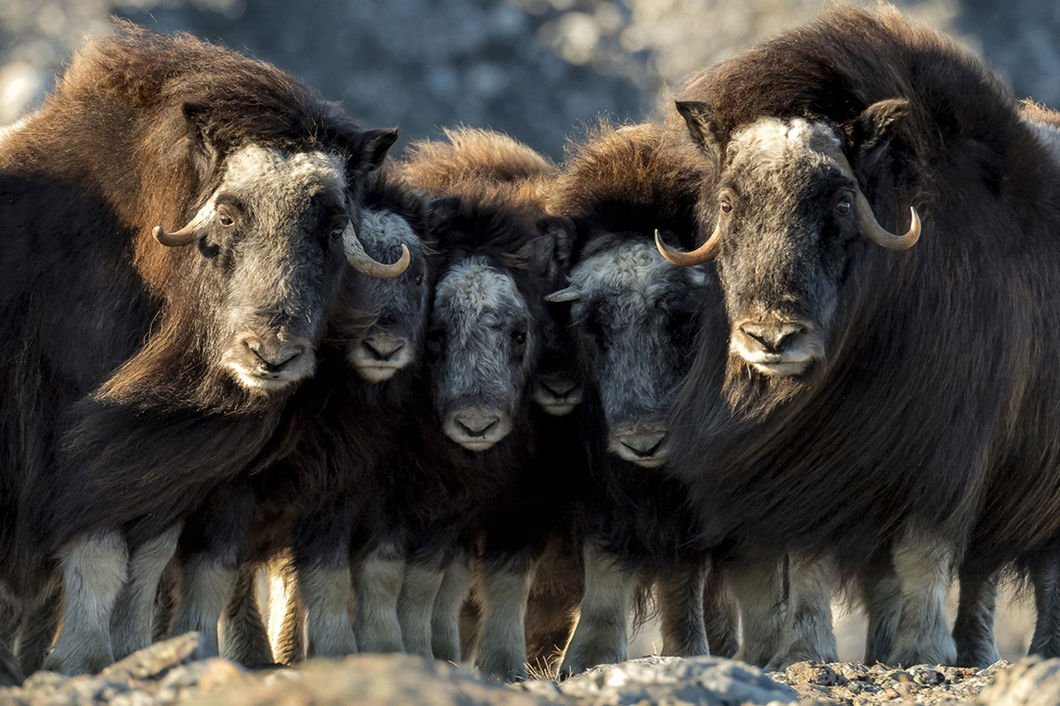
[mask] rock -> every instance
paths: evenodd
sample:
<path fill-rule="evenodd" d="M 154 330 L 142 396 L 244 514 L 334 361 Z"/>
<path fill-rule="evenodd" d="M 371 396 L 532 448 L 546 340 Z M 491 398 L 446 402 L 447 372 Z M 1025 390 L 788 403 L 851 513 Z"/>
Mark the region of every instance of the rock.
<path fill-rule="evenodd" d="M 1046 659 L 1031 657 L 1019 661 L 1006 670 L 994 670 L 995 682 L 981 693 L 976 703 L 991 706 L 1054 706 L 1060 702 L 1060 659 Z M 980 673 L 988 673 L 998 665 L 994 666 Z"/>
<path fill-rule="evenodd" d="M 560 683 L 559 689 L 564 695 L 574 698 L 577 706 L 592 706 L 661 703 L 676 706 L 696 704 L 706 706 L 725 706 L 743 704 L 794 703 L 798 695 L 790 688 L 771 679 L 764 671 L 737 661 L 715 657 L 682 658 L 666 657 L 648 657 L 613 665 L 600 666 Z"/>
<path fill-rule="evenodd" d="M 263 706 L 268 703 L 286 706 L 344 706 L 351 703 L 360 706 L 404 706 L 409 703 L 424 706 L 558 706 L 560 700 L 522 688 L 514 688 L 490 681 L 451 664 L 405 655 L 359 655 L 337 660 L 316 661 L 304 667 L 280 671 L 221 689 L 186 702 L 195 706 Z"/>

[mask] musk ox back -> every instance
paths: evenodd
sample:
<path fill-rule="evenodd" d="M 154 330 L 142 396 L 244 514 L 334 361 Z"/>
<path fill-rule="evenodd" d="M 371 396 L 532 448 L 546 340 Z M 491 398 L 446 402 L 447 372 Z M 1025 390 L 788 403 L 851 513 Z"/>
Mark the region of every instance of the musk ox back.
<path fill-rule="evenodd" d="M 213 485 L 241 470 L 267 440 L 284 396 L 314 370 L 314 351 L 333 301 L 345 253 L 352 264 L 375 276 L 394 276 L 408 261 L 388 267 L 368 258 L 358 240 L 360 184 L 395 140 L 395 131 L 361 131 L 350 119 L 276 69 L 186 36 L 162 37 L 122 24 L 115 35 L 82 48 L 42 108 L 0 144 L 0 183 L 6 227 L 0 307 L 4 316 L 3 356 L 13 362 L 2 379 L 4 399 L 21 401 L 4 409 L 4 503 L 15 511 L 4 514 L 4 578 L 23 596 L 36 591 L 58 557 L 66 577 L 64 628 L 50 665 L 70 672 L 99 668 L 112 658 L 105 628 L 115 594 L 124 579 L 127 553 L 165 531 L 201 501 Z"/>
<path fill-rule="evenodd" d="M 894 662 L 953 662 L 955 653 L 941 600 L 954 561 L 984 575 L 1043 546 L 1058 530 L 1060 450 L 1056 404 L 1060 380 L 1054 373 L 1060 310 L 1051 294 L 1060 282 L 1057 203 L 1060 181 L 1006 88 L 977 60 L 934 32 L 910 24 L 891 7 L 872 11 L 844 8 L 706 72 L 690 83 L 678 108 L 696 145 L 718 172 L 717 184 L 704 187 L 698 216 L 709 238 L 693 253 L 678 254 L 660 244 L 671 260 L 685 265 L 716 257 L 731 328 L 727 368 L 703 355 L 693 367 L 680 408 L 675 469 L 693 487 L 708 537 L 836 555 L 843 567 L 861 577 L 870 617 L 870 658 Z"/>

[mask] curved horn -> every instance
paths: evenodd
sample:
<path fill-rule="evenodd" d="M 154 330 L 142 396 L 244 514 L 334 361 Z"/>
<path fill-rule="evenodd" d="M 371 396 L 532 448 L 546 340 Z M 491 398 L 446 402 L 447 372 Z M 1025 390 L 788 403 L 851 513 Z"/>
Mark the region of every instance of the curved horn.
<path fill-rule="evenodd" d="M 411 260 L 411 255 L 406 245 L 401 245 L 402 251 L 401 255 L 397 261 L 390 264 L 380 263 L 367 254 L 351 223 L 346 226 L 343 236 L 345 254 L 351 266 L 356 270 L 368 276 L 380 279 L 390 279 L 398 277 L 409 267 Z"/>
<path fill-rule="evenodd" d="M 911 221 L 909 229 L 902 235 L 892 233 L 879 224 L 866 197 L 859 189 L 856 193 L 855 200 L 859 222 L 862 232 L 878 245 L 885 248 L 895 250 L 904 250 L 913 247 L 917 242 L 921 233 L 921 222 L 915 207 L 910 207 Z"/>
<path fill-rule="evenodd" d="M 709 261 L 716 257 L 721 241 L 721 227 L 719 221 L 709 239 L 694 250 L 689 252 L 684 252 L 672 250 L 664 244 L 657 228 L 655 232 L 655 242 L 658 250 L 666 260 L 673 264 L 684 267 L 689 267 Z"/>
<path fill-rule="evenodd" d="M 165 231 L 160 225 L 156 226 L 152 229 L 152 236 L 162 245 L 168 247 L 182 247 L 190 244 L 201 238 L 202 234 L 199 228 L 199 224 L 194 220 L 182 228 L 171 233 Z"/>
<path fill-rule="evenodd" d="M 553 292 L 545 296 L 545 301 L 552 303 L 559 303 L 570 302 L 578 300 L 581 296 L 579 290 L 572 285 L 567 287 Z"/>

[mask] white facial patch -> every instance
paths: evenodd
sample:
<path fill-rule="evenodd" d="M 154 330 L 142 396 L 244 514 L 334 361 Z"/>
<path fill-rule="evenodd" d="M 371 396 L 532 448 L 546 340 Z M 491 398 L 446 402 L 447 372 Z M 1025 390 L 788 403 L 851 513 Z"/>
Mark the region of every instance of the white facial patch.
<path fill-rule="evenodd" d="M 805 161 L 807 154 L 814 155 L 818 160 L 834 162 L 845 172 L 849 173 L 850 169 L 842 152 L 840 139 L 834 128 L 825 123 L 798 118 L 785 120 L 767 116 L 735 132 L 726 149 L 730 156 L 734 167 L 748 161 L 766 168 L 776 168 L 797 160 Z"/>
<path fill-rule="evenodd" d="M 281 208 L 302 201 L 308 196 L 328 190 L 341 194 L 347 186 L 343 164 L 337 156 L 320 151 L 300 152 L 286 155 L 277 149 L 251 144 L 236 151 L 228 157 L 221 189 L 227 188 L 242 194 L 253 194 L 260 205 L 274 203 Z"/>
<path fill-rule="evenodd" d="M 648 298 L 657 290 L 665 289 L 666 274 L 673 266 L 659 257 L 652 243 L 636 241 L 624 244 L 588 258 L 574 268 L 569 279 L 582 292 L 613 292 L 627 296 L 631 293 L 639 293 Z"/>

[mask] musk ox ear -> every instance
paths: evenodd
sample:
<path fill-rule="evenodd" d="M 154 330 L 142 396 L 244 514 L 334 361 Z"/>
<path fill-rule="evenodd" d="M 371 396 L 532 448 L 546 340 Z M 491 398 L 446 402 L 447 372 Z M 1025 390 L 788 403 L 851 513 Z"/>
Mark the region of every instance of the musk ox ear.
<path fill-rule="evenodd" d="M 902 122 L 909 115 L 910 109 L 908 100 L 899 98 L 878 101 L 867 107 L 854 121 L 847 130 L 849 145 L 855 154 L 863 155 L 879 148 L 885 147 L 896 133 Z"/>
<path fill-rule="evenodd" d="M 553 249 L 551 270 L 558 272 L 566 272 L 571 258 L 576 234 L 576 224 L 571 218 L 563 216 L 544 216 L 537 222 L 537 230 L 542 235 L 552 236 L 554 242 Z"/>
<path fill-rule="evenodd" d="M 537 277 L 541 277 L 547 273 L 553 260 L 555 249 L 555 237 L 551 234 L 544 234 L 530 240 L 513 253 L 505 253 L 500 257 L 506 265 L 514 269 L 524 270 Z"/>
<path fill-rule="evenodd" d="M 711 107 L 705 103 L 696 101 L 677 101 L 675 105 L 678 112 L 684 119 L 690 135 L 695 143 L 709 156 L 720 162 L 723 135 L 721 128 L 713 117 Z"/>
<path fill-rule="evenodd" d="M 188 134 L 191 140 L 192 147 L 190 155 L 201 182 L 207 181 L 215 169 L 222 150 L 210 133 L 209 118 L 209 108 L 202 104 L 193 102 L 185 102 L 182 106 L 182 112 L 188 128 Z"/>
<path fill-rule="evenodd" d="M 352 172 L 362 175 L 373 171 L 381 166 L 390 148 L 396 141 L 398 137 L 398 130 L 396 127 L 387 129 L 374 129 L 364 130 L 348 144 L 349 153 L 349 166 Z"/>

